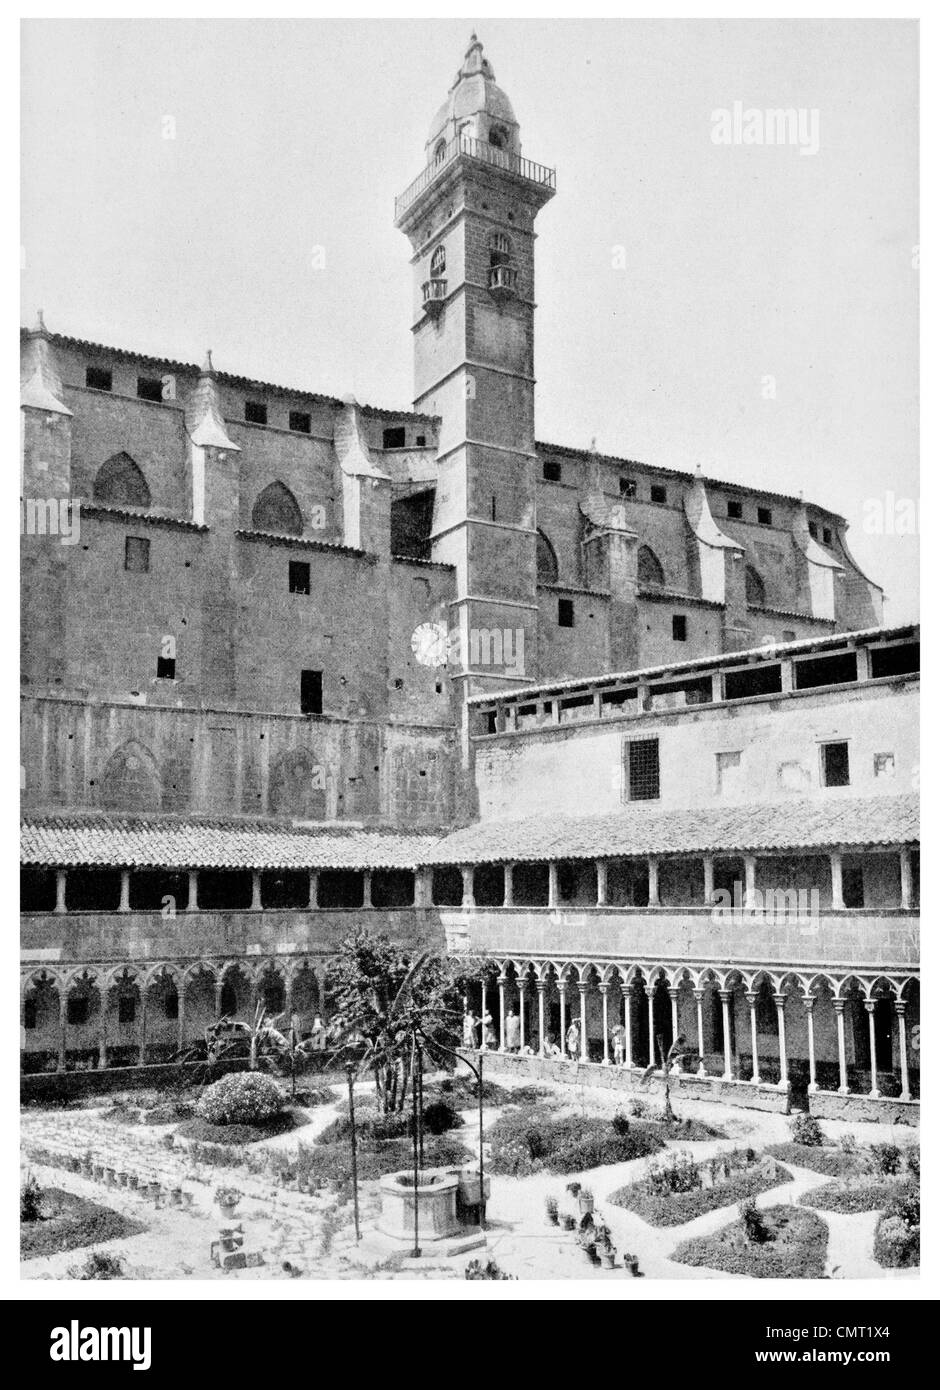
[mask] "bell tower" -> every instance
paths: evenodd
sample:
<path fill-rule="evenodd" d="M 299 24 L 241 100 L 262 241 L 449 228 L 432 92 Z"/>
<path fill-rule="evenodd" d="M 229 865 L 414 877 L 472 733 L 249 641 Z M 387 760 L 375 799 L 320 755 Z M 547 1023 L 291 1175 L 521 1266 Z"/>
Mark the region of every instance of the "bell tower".
<path fill-rule="evenodd" d="M 536 458 L 534 448 L 534 225 L 538 211 L 555 193 L 555 171 L 522 157 L 517 118 L 474 34 L 460 69 L 430 129 L 424 170 L 396 202 L 396 224 L 411 240 L 414 283 L 415 410 L 441 417 L 432 558 L 455 565 L 457 594 L 449 628 L 460 637 L 450 646 L 466 695 L 509 689 L 537 676 L 536 537 Z"/>

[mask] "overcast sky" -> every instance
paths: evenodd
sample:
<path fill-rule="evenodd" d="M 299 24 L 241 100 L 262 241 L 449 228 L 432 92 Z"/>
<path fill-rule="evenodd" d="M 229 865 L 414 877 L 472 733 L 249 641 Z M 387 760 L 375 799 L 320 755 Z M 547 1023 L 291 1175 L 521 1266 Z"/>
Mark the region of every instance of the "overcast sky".
<path fill-rule="evenodd" d="M 916 27 L 911 21 L 484 21 L 475 27 L 521 125 L 523 153 L 557 169 L 558 194 L 539 216 L 537 255 L 537 437 L 675 467 L 810 497 L 847 516 L 856 560 L 887 591 L 886 622 L 905 621 L 917 614 L 917 537 L 899 533 L 897 499 L 917 499 L 917 204 Z M 78 21 L 29 21 L 24 28 L 23 319 L 41 305 L 52 330 L 167 357 L 197 360 L 208 345 L 222 370 L 397 408 L 412 401 L 409 244 L 392 226 L 393 200 L 421 170 L 428 124 L 444 99 L 468 42 L 472 21 Z M 712 143 L 714 110 L 795 107 L 818 113 L 819 148 Z M 880 504 L 888 524 L 870 534 Z"/>

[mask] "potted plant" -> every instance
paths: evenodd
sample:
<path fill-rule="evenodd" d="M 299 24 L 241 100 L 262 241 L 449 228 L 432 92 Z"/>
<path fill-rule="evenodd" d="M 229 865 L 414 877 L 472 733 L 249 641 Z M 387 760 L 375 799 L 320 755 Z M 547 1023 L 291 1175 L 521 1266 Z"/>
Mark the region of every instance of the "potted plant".
<path fill-rule="evenodd" d="M 558 1226 L 559 1222 L 558 1200 L 552 1195 L 545 1197 L 545 1207 L 548 1220 L 551 1225 Z"/>
<path fill-rule="evenodd" d="M 581 1184 L 577 1181 L 573 1181 L 566 1184 L 566 1192 L 574 1197 L 577 1197 L 581 1190 Z"/>
<path fill-rule="evenodd" d="M 561 1220 L 562 1228 L 566 1231 L 573 1231 L 577 1224 L 576 1219 L 573 1214 L 565 1212 L 561 1216 Z"/>
<path fill-rule="evenodd" d="M 580 1187 L 578 1194 L 578 1198 L 579 1208 L 582 1215 L 590 1214 L 594 1208 L 594 1198 L 593 1193 L 589 1188 Z"/>
<path fill-rule="evenodd" d="M 235 1210 L 242 1195 L 237 1188 L 226 1186 L 219 1186 L 214 1193 L 215 1200 L 223 1217 L 234 1217 Z"/>
<path fill-rule="evenodd" d="M 612 1271 L 615 1267 L 616 1255 L 616 1249 L 609 1243 L 600 1249 L 600 1255 L 601 1267 Z"/>
<path fill-rule="evenodd" d="M 623 1262 L 626 1269 L 633 1277 L 637 1277 L 639 1270 L 639 1259 L 635 1254 L 629 1253 L 625 1253 L 623 1257 Z"/>

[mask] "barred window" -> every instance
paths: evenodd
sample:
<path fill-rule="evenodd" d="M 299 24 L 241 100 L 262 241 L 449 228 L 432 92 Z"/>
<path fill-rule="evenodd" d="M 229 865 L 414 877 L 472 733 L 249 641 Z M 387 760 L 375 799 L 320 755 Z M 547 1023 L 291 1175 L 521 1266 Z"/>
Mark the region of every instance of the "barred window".
<path fill-rule="evenodd" d="M 625 757 L 629 800 L 651 800 L 658 799 L 660 795 L 659 750 L 659 739 L 648 739 L 627 741 Z"/>

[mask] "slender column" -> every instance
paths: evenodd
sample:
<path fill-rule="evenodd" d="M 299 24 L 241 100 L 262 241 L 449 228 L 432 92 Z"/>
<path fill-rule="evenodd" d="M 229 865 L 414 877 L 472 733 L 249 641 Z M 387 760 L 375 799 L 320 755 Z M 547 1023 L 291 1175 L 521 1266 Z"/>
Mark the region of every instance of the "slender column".
<path fill-rule="evenodd" d="M 839 1094 L 848 1095 L 849 1091 L 847 1079 L 844 1015 L 846 999 L 837 998 L 832 1001 L 836 1016 L 838 1044 L 838 1052 L 840 1076 Z"/>
<path fill-rule="evenodd" d="M 498 1051 L 504 1054 L 506 1050 L 506 1033 L 505 1029 L 506 1021 L 506 977 L 501 974 L 498 978 L 499 1010 L 499 1029 L 498 1034 L 499 1042 Z"/>
<path fill-rule="evenodd" d="M 746 855 L 744 859 L 745 869 L 745 910 L 753 910 L 756 902 L 756 857 L 752 855 Z"/>
<path fill-rule="evenodd" d="M 462 897 L 462 908 L 471 908 L 475 906 L 473 887 L 473 871 L 472 866 L 463 865 L 461 868 L 463 892 Z"/>
<path fill-rule="evenodd" d="M 831 852 L 830 857 L 832 889 L 832 908 L 839 910 L 844 909 L 842 874 L 842 856 L 840 852 Z"/>
<path fill-rule="evenodd" d="M 906 1101 L 911 1099 L 909 1084 L 906 1021 L 906 1001 L 896 1000 L 894 1005 L 898 1023 L 898 1043 L 901 1074 L 901 1090 L 900 1099 Z"/>
<path fill-rule="evenodd" d="M 601 982 L 599 986 L 602 999 L 603 1054 L 603 1065 L 610 1065 L 609 1046 L 608 1013 L 608 1005 L 609 983 Z"/>
<path fill-rule="evenodd" d="M 814 1014 L 815 996 L 807 993 L 803 998 L 803 1003 L 806 1014 L 809 1075 L 808 1091 L 813 1094 L 819 1089 L 816 1078 L 815 1040 L 814 1033 Z"/>
<path fill-rule="evenodd" d="M 780 1069 L 780 1077 L 777 1088 L 784 1091 L 788 1086 L 788 1066 L 786 1050 L 785 1015 L 786 994 L 774 994 L 774 1000 L 777 1011 L 778 1038 Z"/>
<path fill-rule="evenodd" d="M 587 1029 L 587 992 L 589 987 L 587 982 L 579 981 L 578 985 L 580 996 L 580 1059 L 583 1063 L 588 1061 Z"/>
<path fill-rule="evenodd" d="M 126 913 L 130 911 L 129 893 L 130 883 L 130 871 L 126 868 L 121 870 L 119 912 Z"/>
<path fill-rule="evenodd" d="M 714 890 L 714 857 L 710 855 L 705 855 L 703 859 L 704 895 L 704 902 L 706 906 L 712 906 Z"/>
<path fill-rule="evenodd" d="M 648 857 L 648 895 L 650 907 L 660 907 L 659 890 L 659 866 L 658 859 L 652 856 Z"/>
<path fill-rule="evenodd" d="M 139 1052 L 140 1066 L 145 1064 L 147 1029 L 147 1001 L 148 989 L 142 982 L 139 986 L 140 1010 L 139 1037 Z"/>
<path fill-rule="evenodd" d="M 198 870 L 190 869 L 188 873 L 188 889 L 187 912 L 197 912 L 199 909 L 198 896 Z"/>
<path fill-rule="evenodd" d="M 912 870 L 910 848 L 902 847 L 900 851 L 900 905 L 902 909 L 910 909 L 912 905 Z"/>
<path fill-rule="evenodd" d="M 186 1013 L 186 981 L 183 977 L 178 984 L 178 1049 L 182 1050 L 185 1045 Z"/>
<path fill-rule="evenodd" d="M 371 871 L 367 869 L 362 871 L 363 899 L 363 908 L 372 908 L 373 904 L 371 895 L 372 879 Z"/>
<path fill-rule="evenodd" d="M 67 1015 L 68 993 L 67 987 L 63 987 L 60 993 L 59 1032 L 59 1050 L 57 1062 L 57 1072 L 64 1072 L 66 1068 L 67 1036 Z"/>
<path fill-rule="evenodd" d="M 698 1076 L 706 1075 L 704 1061 L 704 1037 L 703 1010 L 702 1006 L 704 993 L 704 988 L 694 988 L 693 993 L 696 1004 L 697 1026 L 697 1036 L 699 1057 Z"/>
<path fill-rule="evenodd" d="M 567 983 L 563 980 L 558 980 L 557 987 L 559 996 L 560 1018 L 560 1047 L 563 1055 L 566 1056 L 566 993 Z"/>
<path fill-rule="evenodd" d="M 99 1053 L 98 1064 L 99 1070 L 105 1069 L 107 1065 L 107 1023 L 108 991 L 102 982 L 99 986 L 99 1007 L 100 1011 L 99 1022 Z"/>
<path fill-rule="evenodd" d="M 876 1051 L 875 1014 L 875 1000 L 864 1000 L 865 1008 L 868 1015 L 870 1058 L 871 1086 L 869 1094 L 870 1098 L 878 1098 L 880 1094 L 877 1085 Z"/>
<path fill-rule="evenodd" d="M 598 907 L 607 906 L 607 875 L 608 865 L 606 860 L 599 858 L 596 862 L 596 876 L 597 888 L 596 903 Z"/>
<path fill-rule="evenodd" d="M 724 989 L 720 989 L 719 994 L 722 1010 L 723 1050 L 724 1054 L 724 1072 L 723 1079 L 730 1082 L 733 1078 L 732 1073 L 729 1003 L 731 996 L 731 991 Z"/>
<path fill-rule="evenodd" d="M 671 1021 L 672 1033 L 671 1044 L 674 1044 L 679 1035 L 678 1012 L 678 999 L 679 991 L 678 987 L 669 987 L 668 991 L 671 1003 Z"/>
<path fill-rule="evenodd" d="M 509 907 L 514 906 L 514 893 L 513 874 L 514 866 L 511 862 L 504 865 L 504 906 Z"/>
<path fill-rule="evenodd" d="M 252 897 L 250 910 L 256 912 L 260 912 L 262 907 L 261 898 L 261 873 L 257 870 L 252 870 Z"/>
<path fill-rule="evenodd" d="M 309 910 L 316 910 L 318 907 L 318 872 L 312 869 L 309 874 L 309 893 L 308 904 Z"/>
<path fill-rule="evenodd" d="M 656 1062 L 655 1049 L 654 1024 L 654 1002 L 655 986 L 646 986 L 646 992 L 648 1004 L 649 1055 L 648 1066 L 655 1066 Z"/>
<path fill-rule="evenodd" d="M 754 1083 L 760 1084 L 759 1060 L 757 1026 L 757 1011 L 756 1007 L 758 996 L 756 992 L 748 991 L 745 996 L 749 1007 L 752 1054 L 752 1064 L 753 1070 L 752 1079 Z"/>
<path fill-rule="evenodd" d="M 544 1056 L 546 1039 L 545 1032 L 545 999 L 547 984 L 544 979 L 539 979 L 536 983 L 538 994 L 538 1051 L 540 1056 Z"/>
<path fill-rule="evenodd" d="M 486 1033 L 487 1002 L 486 1000 L 486 976 L 481 977 L 481 1015 L 480 1038 L 480 1052 L 487 1052 Z"/>
<path fill-rule="evenodd" d="M 66 882 L 67 876 L 65 870 L 59 868 L 56 872 L 56 902 L 54 911 L 58 914 L 67 912 L 66 901 Z"/>
<path fill-rule="evenodd" d="M 548 907 L 552 909 L 556 908 L 558 903 L 558 867 L 556 861 L 550 861 L 548 867 L 549 874 L 548 895 Z"/>
<path fill-rule="evenodd" d="M 224 979 L 220 977 L 215 982 L 214 988 L 215 996 L 215 1016 L 216 1020 L 220 1019 L 222 1015 L 222 998 L 224 983 Z"/>
<path fill-rule="evenodd" d="M 290 1030 L 293 1010 L 293 986 L 294 980 L 292 974 L 288 972 L 285 977 L 284 986 L 284 1011 L 286 1019 L 286 1030 Z"/>
<path fill-rule="evenodd" d="M 625 1039 L 624 1048 L 624 1065 L 629 1068 L 633 1068 L 632 1041 L 632 1004 L 633 990 L 632 983 L 621 985 L 623 999 Z"/>
<path fill-rule="evenodd" d="M 519 1041 L 520 1056 L 526 1044 L 526 997 L 527 983 L 525 977 L 520 977 L 517 981 L 517 987 L 519 995 L 519 1022 L 520 1026 Z"/>

